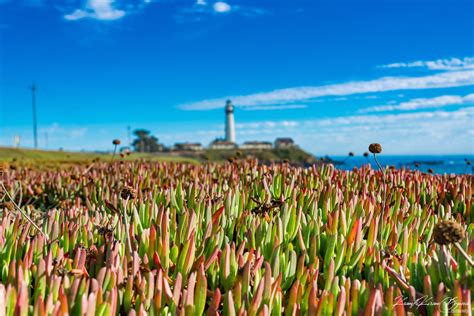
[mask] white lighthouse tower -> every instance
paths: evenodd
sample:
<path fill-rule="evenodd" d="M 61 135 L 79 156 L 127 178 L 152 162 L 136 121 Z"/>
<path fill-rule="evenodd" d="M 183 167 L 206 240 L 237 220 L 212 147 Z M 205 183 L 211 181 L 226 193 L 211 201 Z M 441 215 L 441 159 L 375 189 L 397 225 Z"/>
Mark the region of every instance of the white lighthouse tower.
<path fill-rule="evenodd" d="M 234 114 L 234 107 L 231 101 L 227 100 L 225 108 L 226 117 L 225 134 L 225 141 L 235 143 L 236 139 L 235 140 L 235 135 Z"/>

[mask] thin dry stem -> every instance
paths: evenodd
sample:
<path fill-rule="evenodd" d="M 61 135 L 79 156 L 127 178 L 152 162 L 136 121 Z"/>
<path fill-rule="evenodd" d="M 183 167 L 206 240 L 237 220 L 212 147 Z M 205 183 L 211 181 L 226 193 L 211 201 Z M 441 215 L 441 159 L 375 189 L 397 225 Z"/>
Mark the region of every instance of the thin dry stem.
<path fill-rule="evenodd" d="M 384 248 L 383 247 L 382 245 L 383 239 L 383 215 L 385 211 L 386 199 L 386 194 L 387 192 L 386 187 L 385 174 L 384 170 L 378 161 L 376 157 L 376 156 L 375 152 L 373 155 L 374 159 L 380 170 L 382 174 L 383 186 L 383 194 L 384 194 L 382 202 L 382 208 L 379 216 L 380 234 L 380 249 Z"/>
<path fill-rule="evenodd" d="M 474 262 L 470 255 L 466 253 L 464 249 L 463 249 L 459 243 L 455 243 L 453 244 L 456 248 L 466 260 L 471 266 L 471 267 L 474 266 Z"/>
<path fill-rule="evenodd" d="M 113 156 L 111 162 L 113 162 L 116 154 L 117 146 L 118 145 L 114 145 L 114 149 Z"/>
<path fill-rule="evenodd" d="M 29 221 L 36 230 L 37 230 L 45 237 L 46 241 L 49 241 L 49 238 L 47 234 L 42 231 L 26 213 L 19 207 L 11 196 L 8 191 L 4 185 L 3 181 L 0 181 L 0 184 L 3 190 L 14 206 L 20 213 L 21 215 Z"/>
<path fill-rule="evenodd" d="M 382 177 L 385 182 L 385 175 L 384 170 L 378 161 L 376 157 L 376 154 L 373 154 L 374 158 L 375 161 L 382 173 Z"/>

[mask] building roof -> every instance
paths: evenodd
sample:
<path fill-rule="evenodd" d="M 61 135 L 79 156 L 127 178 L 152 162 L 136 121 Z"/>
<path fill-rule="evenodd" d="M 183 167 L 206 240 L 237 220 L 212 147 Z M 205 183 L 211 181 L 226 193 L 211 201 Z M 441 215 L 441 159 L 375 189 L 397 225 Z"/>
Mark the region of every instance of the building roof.
<path fill-rule="evenodd" d="M 248 142 L 244 142 L 243 145 L 272 145 L 272 143 L 267 141 L 246 141 Z"/>
<path fill-rule="evenodd" d="M 175 143 L 175 146 L 202 146 L 201 143 L 193 143 L 189 142 L 185 142 L 183 143 Z"/>
<path fill-rule="evenodd" d="M 288 137 L 284 137 L 280 138 L 278 138 L 274 141 L 276 142 L 287 143 L 294 143 L 293 139 Z"/>
<path fill-rule="evenodd" d="M 233 142 L 228 141 L 220 139 L 217 139 L 213 141 L 212 140 L 211 145 L 235 145 L 235 143 Z"/>
<path fill-rule="evenodd" d="M 227 100 L 225 108 L 226 113 L 232 113 L 234 109 L 234 105 L 232 104 L 231 100 Z"/>

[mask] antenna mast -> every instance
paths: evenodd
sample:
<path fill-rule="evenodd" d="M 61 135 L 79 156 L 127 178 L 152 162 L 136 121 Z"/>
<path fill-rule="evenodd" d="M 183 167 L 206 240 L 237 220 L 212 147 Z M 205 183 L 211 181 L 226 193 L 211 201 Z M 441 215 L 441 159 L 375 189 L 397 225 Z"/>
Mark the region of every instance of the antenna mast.
<path fill-rule="evenodd" d="M 33 83 L 30 87 L 30 89 L 32 93 L 32 101 L 33 121 L 33 128 L 34 140 L 34 144 L 35 150 L 38 146 L 37 133 L 37 126 L 36 107 L 36 95 L 37 87 L 35 83 Z"/>

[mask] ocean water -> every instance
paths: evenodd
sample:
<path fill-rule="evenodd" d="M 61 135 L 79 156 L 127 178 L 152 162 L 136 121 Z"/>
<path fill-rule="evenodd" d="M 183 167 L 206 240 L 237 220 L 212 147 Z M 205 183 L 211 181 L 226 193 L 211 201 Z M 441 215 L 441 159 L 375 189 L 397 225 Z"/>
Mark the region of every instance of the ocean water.
<path fill-rule="evenodd" d="M 385 156 L 381 154 L 376 156 L 382 166 L 394 166 L 398 168 L 408 168 L 412 170 L 418 170 L 426 172 L 431 168 L 435 174 L 474 174 L 474 155 L 457 155 L 435 156 L 422 155 L 412 156 Z M 369 157 L 357 156 L 352 157 L 344 156 L 331 156 L 330 158 L 335 161 L 335 167 L 344 170 L 349 170 L 370 163 L 373 168 L 378 168 L 371 153 Z M 471 166 L 467 164 L 466 159 L 471 162 Z M 415 167 L 415 163 L 419 163 L 419 167 Z"/>

